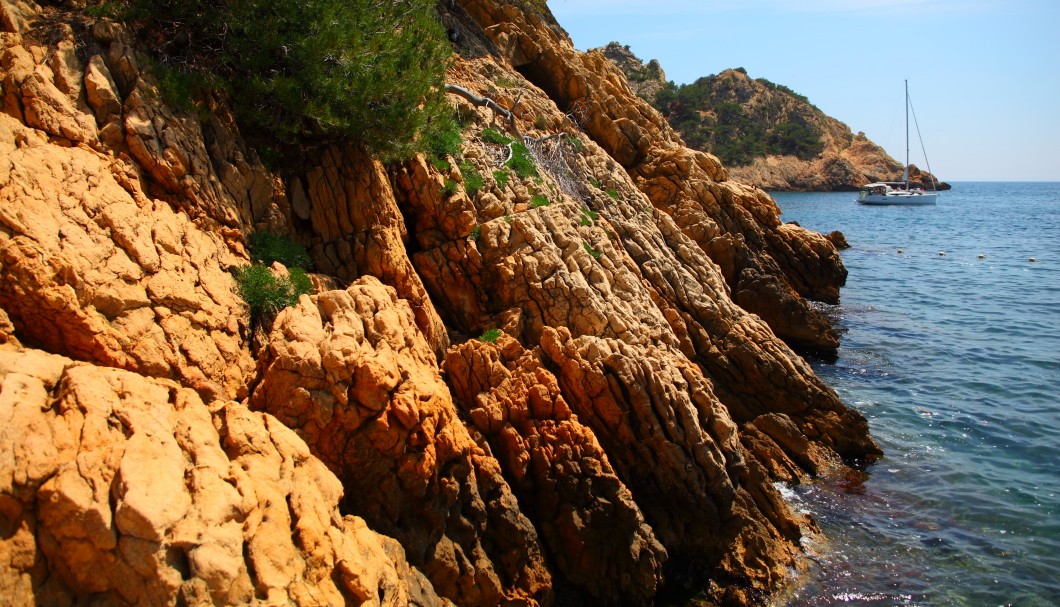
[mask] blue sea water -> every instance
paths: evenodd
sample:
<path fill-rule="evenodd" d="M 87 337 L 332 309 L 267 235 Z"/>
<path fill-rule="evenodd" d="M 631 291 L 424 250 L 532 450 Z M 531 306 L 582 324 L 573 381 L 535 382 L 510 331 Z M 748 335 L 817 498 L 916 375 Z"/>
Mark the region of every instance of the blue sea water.
<path fill-rule="evenodd" d="M 816 372 L 850 405 L 863 413 L 886 456 L 864 472 L 817 480 L 788 492 L 796 507 L 810 512 L 827 539 L 809 547 L 816 556 L 804 584 L 783 602 L 790 607 L 834 605 L 893 606 L 1060 606 L 1060 183 L 957 183 L 932 207 L 876 207 L 856 205 L 853 193 L 776 193 L 784 219 L 821 232 L 842 231 L 852 246 L 841 254 L 850 274 L 839 305 L 828 309 L 843 335 L 837 362 L 813 362 Z"/>

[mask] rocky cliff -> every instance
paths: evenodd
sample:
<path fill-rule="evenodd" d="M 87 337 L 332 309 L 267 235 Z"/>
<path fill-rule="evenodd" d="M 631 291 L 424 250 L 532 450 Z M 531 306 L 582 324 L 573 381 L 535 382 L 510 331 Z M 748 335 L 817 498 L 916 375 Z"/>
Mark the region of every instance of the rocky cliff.
<path fill-rule="evenodd" d="M 244 140 L 223 96 L 205 96 L 192 112 L 165 104 L 148 58 L 125 27 L 70 9 L 18 0 L 2 0 L 0 151 L 0 594 L 7 604 L 62 604 L 644 605 L 697 594 L 708 604 L 751 606 L 790 582 L 812 523 L 789 509 L 774 486 L 879 454 L 862 416 L 845 407 L 792 348 L 833 351 L 839 340 L 810 300 L 836 301 L 846 274 L 835 248 L 824 236 L 779 221 L 777 205 L 762 191 L 732 179 L 716 158 L 689 148 L 601 53 L 579 53 L 542 4 L 465 0 L 438 4 L 454 45 L 451 101 L 463 124 L 460 158 L 437 165 L 421 156 L 387 166 L 342 142 L 308 152 L 292 167 L 270 172 Z M 230 272 L 248 262 L 247 235 L 266 228 L 302 243 L 314 257 L 316 292 L 261 322 L 252 321 Z M 506 165 L 521 137 L 530 168 L 517 172 Z"/>
<path fill-rule="evenodd" d="M 730 69 L 679 87 L 667 82 L 657 59 L 644 63 L 627 48 L 613 42 L 600 50 L 627 76 L 635 92 L 664 113 L 690 146 L 718 154 L 725 160 L 731 177 L 772 191 L 854 191 L 864 184 L 879 181 L 900 181 L 904 167 L 860 132 L 854 134 L 846 124 L 823 113 L 807 99 L 784 86 L 761 79 L 752 79 L 743 69 Z M 914 166 L 911 172 L 911 181 L 929 189 L 933 178 L 938 189 L 949 189 L 949 185 Z"/>

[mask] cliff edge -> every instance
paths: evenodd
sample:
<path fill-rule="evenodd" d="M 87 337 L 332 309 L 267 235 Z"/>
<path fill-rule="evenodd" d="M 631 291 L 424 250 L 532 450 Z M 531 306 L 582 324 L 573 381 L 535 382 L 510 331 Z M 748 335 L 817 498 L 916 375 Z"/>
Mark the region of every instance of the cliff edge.
<path fill-rule="evenodd" d="M 833 244 L 820 234 L 780 222 L 775 202 L 761 190 L 732 179 L 716 157 L 691 149 L 601 53 L 578 53 L 543 3 L 460 0 L 437 5 L 455 53 L 446 78 L 461 141 L 447 156 L 382 163 L 351 142 L 335 141 L 305 149 L 295 162 L 268 169 L 248 140 L 267 141 L 268 132 L 245 133 L 222 93 L 201 94 L 190 109 L 167 104 L 151 59 L 132 29 L 76 9 L 24 0 L 0 0 L 0 151 L 0 596 L 12 604 L 365 605 L 651 605 L 698 595 L 705 605 L 755 605 L 788 584 L 804 559 L 800 542 L 814 523 L 790 509 L 774 486 L 879 456 L 864 419 L 818 379 L 795 350 L 834 352 L 839 339 L 811 301 L 837 301 L 846 272 Z M 247 237 L 268 230 L 305 247 L 314 267 L 311 292 L 273 315 L 252 317 L 232 273 L 252 262 Z"/>

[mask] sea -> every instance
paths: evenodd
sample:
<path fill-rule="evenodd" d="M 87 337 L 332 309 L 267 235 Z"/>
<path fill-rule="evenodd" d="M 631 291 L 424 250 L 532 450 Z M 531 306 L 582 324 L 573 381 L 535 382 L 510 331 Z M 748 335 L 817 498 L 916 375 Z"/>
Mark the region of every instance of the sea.
<path fill-rule="evenodd" d="M 794 508 L 809 514 L 824 533 L 806 542 L 811 564 L 794 590 L 778 604 L 785 607 L 856 606 L 1060 606 L 1060 183 L 967 183 L 942 193 L 936 207 L 858 206 L 855 193 L 774 193 L 785 220 L 821 232 L 841 231 L 851 246 L 840 254 L 850 274 L 838 305 L 823 307 L 842 334 L 838 360 L 811 360 L 816 372 L 847 404 L 863 413 L 885 456 L 865 470 L 825 476 L 797 487 L 781 487 Z"/>

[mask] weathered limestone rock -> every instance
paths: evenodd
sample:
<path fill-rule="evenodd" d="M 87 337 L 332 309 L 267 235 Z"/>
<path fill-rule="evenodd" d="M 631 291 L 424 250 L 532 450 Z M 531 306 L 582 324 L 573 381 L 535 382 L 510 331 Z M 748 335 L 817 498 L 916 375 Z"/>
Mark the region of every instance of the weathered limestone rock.
<path fill-rule="evenodd" d="M 662 566 L 667 556 L 624 483 L 619 479 L 591 429 L 579 422 L 565 401 L 555 377 L 545 369 L 538 358 L 509 336 L 504 336 L 494 345 L 472 340 L 451 348 L 444 364 L 448 380 L 465 415 L 488 440 L 528 515 L 534 522 L 563 576 L 590 596 L 592 604 L 651 605 L 662 580 Z"/>
<path fill-rule="evenodd" d="M 26 40 L 17 32 L 4 33 L 3 111 L 0 121 L 0 263 L 6 279 L 0 287 L 0 301 L 25 342 L 79 359 L 181 381 L 208 398 L 242 397 L 255 367 L 243 338 L 250 331 L 228 270 L 244 261 L 240 233 L 230 228 L 250 226 L 252 213 L 282 205 L 283 200 L 260 164 L 249 163 L 229 117 L 217 106 L 205 132 L 196 117 L 175 113 L 162 104 L 147 75 L 141 72 L 124 31 L 113 26 L 93 28 L 97 43 L 110 49 L 81 62 L 71 30 L 51 48 Z M 44 13 L 57 20 L 56 8 L 39 9 L 22 3 L 5 6 L 9 14 L 31 15 L 7 20 L 23 29 Z"/>
<path fill-rule="evenodd" d="M 312 247 L 317 269 L 349 283 L 360 275 L 371 275 L 394 287 L 401 298 L 410 302 L 416 316 L 416 325 L 427 338 L 438 358 L 442 357 L 449 343 L 445 328 L 409 258 L 405 246 L 408 236 L 403 217 L 397 205 L 389 179 L 382 165 L 354 147 L 332 146 L 323 151 L 303 177 L 291 179 L 289 186 L 296 216 L 310 222 L 317 237 L 312 240 Z"/>
<path fill-rule="evenodd" d="M 373 528 L 399 539 L 411 562 L 424 570 L 439 593 L 463 605 L 494 605 L 510 601 L 529 605 L 550 603 L 552 586 L 535 530 L 521 512 L 495 460 L 475 442 L 461 423 L 427 341 L 417 329 L 410 305 L 373 277 L 361 277 L 345 291 L 328 291 L 308 298 L 278 314 L 262 355 L 263 375 L 251 398 L 252 407 L 270 412 L 302 436 L 316 455 L 334 470 L 346 488 L 345 510 L 364 517 Z"/>
<path fill-rule="evenodd" d="M 583 118 L 579 126 L 616 161 L 623 166 L 656 207 L 672 215 L 681 228 L 707 239 L 695 239 L 723 268 L 732 288 L 749 294 L 743 298 L 757 307 L 752 310 L 768 319 L 783 318 L 784 322 L 770 325 L 776 333 L 796 346 L 833 352 L 839 343 L 828 322 L 802 298 L 817 298 L 820 293 L 836 293 L 846 275 L 837 254 L 823 259 L 837 269 L 793 279 L 789 274 L 823 260 L 801 258 L 785 239 L 775 234 L 779 211 L 765 193 L 728 180 L 728 174 L 715 157 L 683 147 L 677 134 L 647 102 L 637 97 L 620 71 L 601 52 L 578 53 L 546 9 L 521 11 L 487 0 L 467 0 L 460 3 L 497 45 L 501 57 L 547 94 L 561 110 Z M 728 267 L 706 246 L 718 233 L 713 230 L 702 231 L 703 224 L 719 226 L 721 233 L 743 235 L 749 247 L 728 260 L 744 263 Z M 747 268 L 756 277 L 741 284 L 733 282 Z M 810 324 L 814 330 L 789 335 L 788 328 Z M 822 284 L 805 279 L 822 279 Z"/>
<path fill-rule="evenodd" d="M 395 541 L 368 530 L 363 520 L 337 513 L 342 486 L 296 435 L 269 415 L 252 412 L 233 402 L 216 401 L 207 408 L 195 392 L 166 380 L 154 380 L 125 371 L 97 367 L 39 351 L 0 345 L 0 551 L 0 594 L 8 604 L 162 604 L 422 605 L 443 605 L 421 574 L 409 566 Z"/>
<path fill-rule="evenodd" d="M 63 148 L 45 143 L 37 131 L 27 129 L 8 116 L 0 114 L 0 135 L 5 152 L 0 168 L 0 266 L 6 279 L 0 283 L 0 306 L 6 309 L 23 341 L 78 359 L 132 370 L 151 376 L 178 379 L 209 397 L 240 397 L 254 365 L 241 335 L 247 330 L 242 313 L 244 307 L 226 270 L 240 261 L 217 234 L 206 232 L 162 202 L 149 199 L 138 189 L 134 166 L 80 147 Z"/>

